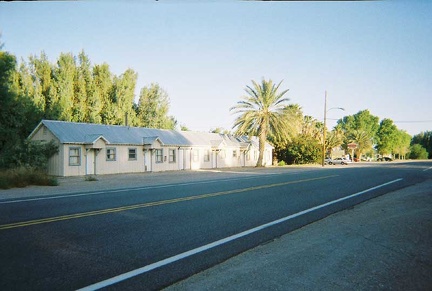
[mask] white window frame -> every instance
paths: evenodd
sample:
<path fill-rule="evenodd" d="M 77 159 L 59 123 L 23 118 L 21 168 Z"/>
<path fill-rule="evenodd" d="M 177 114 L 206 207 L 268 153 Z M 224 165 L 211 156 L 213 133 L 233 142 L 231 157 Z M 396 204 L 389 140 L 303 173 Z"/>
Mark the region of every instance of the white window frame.
<path fill-rule="evenodd" d="M 209 151 L 208 149 L 204 151 L 204 157 L 203 155 L 204 162 L 209 162 L 210 160 L 210 149 Z"/>
<path fill-rule="evenodd" d="M 174 149 L 169 149 L 169 163 L 175 163 L 176 161 L 176 150 Z"/>
<path fill-rule="evenodd" d="M 163 163 L 163 149 L 156 149 L 155 152 L 155 159 L 156 163 Z"/>
<path fill-rule="evenodd" d="M 79 147 L 69 147 L 69 166 L 80 166 L 81 164 L 81 148 Z M 77 154 L 71 154 L 72 151 L 77 151 Z M 76 162 L 72 162 L 72 159 L 76 159 Z"/>
<path fill-rule="evenodd" d="M 137 160 L 137 148 L 128 148 L 128 160 L 131 161 Z M 131 153 L 134 156 L 132 157 L 131 158 Z"/>
<path fill-rule="evenodd" d="M 116 161 L 116 148 L 114 147 L 107 147 L 106 150 L 106 161 Z"/>

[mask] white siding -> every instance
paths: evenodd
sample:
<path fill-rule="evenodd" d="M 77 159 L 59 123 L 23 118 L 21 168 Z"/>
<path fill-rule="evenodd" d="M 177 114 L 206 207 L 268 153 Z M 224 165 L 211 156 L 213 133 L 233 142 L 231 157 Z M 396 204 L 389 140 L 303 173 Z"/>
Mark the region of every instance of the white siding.
<path fill-rule="evenodd" d="M 255 142 L 250 143 L 246 152 L 244 148 L 244 143 L 239 142 L 237 147 L 234 140 L 219 142 L 213 139 L 221 136 L 207 133 L 189 133 L 190 137 L 196 139 L 196 145 L 165 145 L 161 139 L 156 138 L 152 144 L 129 145 L 125 144 L 111 144 L 109 140 L 101 136 L 95 141 L 88 140 L 82 141 L 86 144 L 60 144 L 58 153 L 49 160 L 49 174 L 60 176 L 81 176 L 91 174 L 106 174 L 133 173 L 149 171 L 167 171 L 205 169 L 232 167 L 252 167 L 256 165 L 259 153 Z M 32 140 L 47 141 L 54 140 L 59 143 L 58 139 L 43 125 L 31 135 Z M 272 164 L 272 147 L 267 147 L 264 153 L 264 165 L 268 166 Z M 70 164 L 70 149 L 79 149 L 79 163 Z M 163 149 L 162 162 L 156 162 L 156 149 Z M 115 160 L 107 159 L 107 149 L 115 149 Z M 130 149 L 135 149 L 135 158 L 129 158 Z M 170 160 L 170 150 L 174 151 L 176 160 Z M 206 146 L 205 137 L 210 140 Z M 76 156 L 71 159 L 76 162 Z"/>

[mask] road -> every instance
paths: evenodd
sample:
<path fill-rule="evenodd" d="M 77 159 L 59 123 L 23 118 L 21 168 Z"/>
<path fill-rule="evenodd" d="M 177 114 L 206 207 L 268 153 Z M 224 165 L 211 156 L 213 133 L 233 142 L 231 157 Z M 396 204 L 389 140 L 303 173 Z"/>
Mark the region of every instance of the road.
<path fill-rule="evenodd" d="M 170 182 L 169 175 L 165 175 L 167 181 L 149 186 L 130 185 L 129 188 L 87 192 L 45 195 L 39 198 L 35 197 L 0 200 L 0 290 L 93 290 L 104 287 L 110 290 L 152 290 L 159 289 L 223 261 L 228 258 L 331 214 L 377 196 L 430 179 L 432 175 L 432 162 L 408 162 L 400 163 L 356 164 L 345 166 L 330 166 L 323 168 L 277 168 L 262 170 L 237 170 L 199 179 L 193 171 L 181 181 Z"/>

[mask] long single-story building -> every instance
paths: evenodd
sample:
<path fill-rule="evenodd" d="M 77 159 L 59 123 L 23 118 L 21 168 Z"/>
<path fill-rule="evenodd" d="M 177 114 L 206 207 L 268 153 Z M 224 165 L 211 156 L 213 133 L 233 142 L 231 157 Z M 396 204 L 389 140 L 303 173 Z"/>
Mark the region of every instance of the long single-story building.
<path fill-rule="evenodd" d="M 232 135 L 201 132 L 166 130 L 124 126 L 81 123 L 46 120 L 42 120 L 29 136 L 31 141 L 47 142 L 54 140 L 59 146 L 59 152 L 49 160 L 48 174 L 58 176 L 72 176 L 160 171 L 198 169 L 211 169 L 227 167 L 242 167 L 255 166 L 258 158 L 259 150 L 258 141 L 256 137 L 249 138 L 244 136 L 238 137 Z M 264 165 L 271 165 L 273 147 L 267 143 L 264 154 Z"/>

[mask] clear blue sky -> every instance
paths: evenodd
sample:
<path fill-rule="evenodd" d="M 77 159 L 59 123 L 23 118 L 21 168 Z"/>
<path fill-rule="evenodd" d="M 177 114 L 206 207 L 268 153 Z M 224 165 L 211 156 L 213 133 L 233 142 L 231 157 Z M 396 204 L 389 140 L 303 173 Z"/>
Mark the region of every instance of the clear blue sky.
<path fill-rule="evenodd" d="M 432 129 L 432 1 L 334 2 L 294 2 L 162 1 L 54 2 L 0 2 L 0 27 L 4 49 L 22 59 L 45 50 L 51 61 L 55 61 L 61 52 L 71 52 L 76 55 L 83 49 L 94 64 L 108 63 L 117 76 L 130 67 L 138 73 L 137 90 L 156 81 L 167 91 L 171 101 L 170 113 L 191 130 L 207 131 L 211 128 L 221 127 L 231 129 L 234 117 L 228 110 L 244 95 L 244 89 L 252 80 L 271 79 L 276 82 L 283 80 L 282 89 L 289 89 L 288 98 L 302 107 L 305 114 L 323 120 L 324 92 L 328 90 L 328 107 L 344 107 L 347 111 L 330 110 L 328 114 L 330 128 L 335 124 L 333 120 L 368 108 L 376 117 L 393 119 L 399 128 L 413 134 Z"/>

